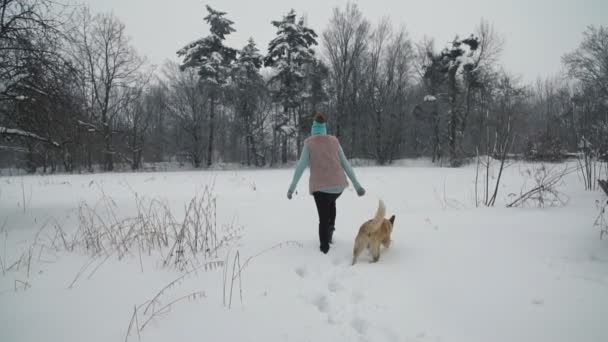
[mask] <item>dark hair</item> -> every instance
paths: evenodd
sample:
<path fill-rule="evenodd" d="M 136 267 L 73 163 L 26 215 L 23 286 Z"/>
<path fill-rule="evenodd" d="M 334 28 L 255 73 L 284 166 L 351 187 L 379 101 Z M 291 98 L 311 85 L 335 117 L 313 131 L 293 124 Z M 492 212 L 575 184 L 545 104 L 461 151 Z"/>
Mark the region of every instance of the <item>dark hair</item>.
<path fill-rule="evenodd" d="M 326 122 L 326 118 L 322 113 L 318 112 L 317 111 L 314 115 L 313 120 L 319 123 L 324 123 Z"/>

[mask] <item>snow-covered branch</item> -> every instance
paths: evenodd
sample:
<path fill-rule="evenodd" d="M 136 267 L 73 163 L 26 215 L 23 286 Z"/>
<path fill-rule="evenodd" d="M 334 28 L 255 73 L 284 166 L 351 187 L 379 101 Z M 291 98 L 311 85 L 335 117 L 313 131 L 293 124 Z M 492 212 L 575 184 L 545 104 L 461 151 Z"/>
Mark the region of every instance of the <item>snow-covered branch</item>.
<path fill-rule="evenodd" d="M 58 148 L 62 146 L 54 141 L 47 138 L 42 137 L 34 133 L 25 131 L 18 129 L 14 129 L 0 126 L 0 135 L 5 136 L 16 136 L 23 137 L 36 140 L 47 143 Z"/>

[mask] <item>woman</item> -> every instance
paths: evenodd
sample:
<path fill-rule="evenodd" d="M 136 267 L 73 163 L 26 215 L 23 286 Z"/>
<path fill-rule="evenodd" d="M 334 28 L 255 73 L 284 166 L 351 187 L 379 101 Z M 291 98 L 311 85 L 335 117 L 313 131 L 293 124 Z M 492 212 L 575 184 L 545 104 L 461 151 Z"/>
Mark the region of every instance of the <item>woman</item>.
<path fill-rule="evenodd" d="M 353 184 L 359 196 L 363 196 L 366 192 L 357 180 L 353 170 L 346 158 L 339 142 L 335 136 L 327 135 L 325 115 L 316 112 L 311 129 L 311 136 L 305 140 L 303 149 L 287 194 L 288 199 L 290 199 L 305 168 L 310 164 L 309 192 L 313 195 L 318 213 L 319 219 L 319 230 L 320 250 L 324 253 L 328 253 L 335 228 L 336 207 L 334 203 L 348 185 L 345 174 L 346 173 Z"/>

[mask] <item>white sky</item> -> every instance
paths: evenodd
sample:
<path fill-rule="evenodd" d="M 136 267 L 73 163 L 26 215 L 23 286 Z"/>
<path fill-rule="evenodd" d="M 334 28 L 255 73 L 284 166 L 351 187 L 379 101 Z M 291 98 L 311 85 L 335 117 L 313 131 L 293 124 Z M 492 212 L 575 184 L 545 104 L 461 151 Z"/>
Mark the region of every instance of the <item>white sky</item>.
<path fill-rule="evenodd" d="M 591 24 L 608 26 L 608 0 L 457 0 L 361 0 L 356 1 L 365 16 L 374 23 L 384 16 L 389 16 L 395 25 L 404 24 L 415 42 L 426 36 L 435 38 L 438 47 L 442 47 L 456 35 L 468 36 L 478 24 L 482 17 L 490 21 L 504 37 L 506 42 L 501 62 L 509 72 L 523 77 L 526 82 L 533 82 L 538 76 L 545 77 L 557 73 L 561 68 L 561 56 L 565 53 L 574 50 L 582 39 L 582 32 Z M 325 29 L 333 8 L 337 6 L 343 7 L 347 0 L 256 0 L 252 1 L 236 0 L 176 0 L 172 1 L 150 0 L 73 0 L 88 3 L 93 11 L 113 11 L 124 23 L 135 47 L 154 64 L 160 64 L 166 59 L 177 60 L 175 52 L 190 41 L 208 34 L 208 27 L 202 19 L 206 13 L 205 4 L 228 13 L 227 17 L 235 22 L 236 32 L 229 36 L 227 44 L 240 49 L 249 37 L 253 37 L 262 53 L 266 52 L 267 44 L 274 37 L 275 29 L 269 21 L 279 19 L 293 7 L 299 15 L 306 15 L 309 26 L 319 34 Z"/>

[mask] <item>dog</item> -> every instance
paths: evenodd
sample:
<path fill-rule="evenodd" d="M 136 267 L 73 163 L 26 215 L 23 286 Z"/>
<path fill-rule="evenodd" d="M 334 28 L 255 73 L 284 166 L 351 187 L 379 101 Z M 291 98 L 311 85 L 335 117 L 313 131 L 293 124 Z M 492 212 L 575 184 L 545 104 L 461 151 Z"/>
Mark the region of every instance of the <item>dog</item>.
<path fill-rule="evenodd" d="M 373 262 L 377 262 L 380 257 L 381 245 L 384 245 L 387 249 L 391 243 L 391 234 L 393 230 L 395 215 L 391 216 L 390 219 L 386 219 L 385 216 L 386 209 L 383 201 L 381 199 L 376 214 L 374 218 L 365 222 L 360 228 L 355 240 L 353 252 L 352 266 L 356 263 L 358 257 L 365 248 L 369 249 L 373 258 Z"/>

